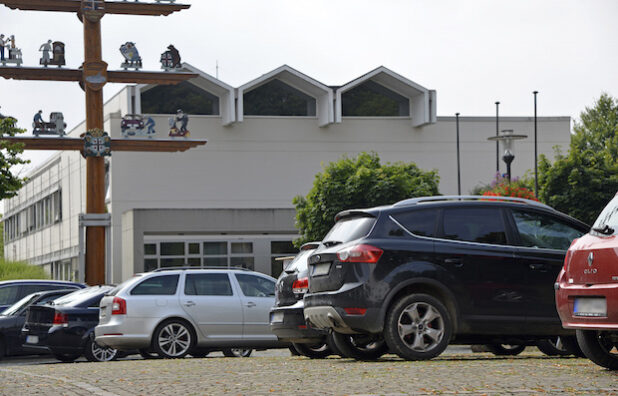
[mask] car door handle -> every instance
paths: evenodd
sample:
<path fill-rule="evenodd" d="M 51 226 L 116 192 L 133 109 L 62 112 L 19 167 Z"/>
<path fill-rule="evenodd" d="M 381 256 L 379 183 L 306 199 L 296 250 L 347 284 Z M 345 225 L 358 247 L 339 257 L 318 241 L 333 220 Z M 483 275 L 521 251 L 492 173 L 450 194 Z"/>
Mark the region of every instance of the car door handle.
<path fill-rule="evenodd" d="M 195 305 L 195 302 L 191 301 L 186 301 L 184 304 L 185 306 L 190 307 Z"/>
<path fill-rule="evenodd" d="M 256 305 L 256 303 L 249 301 L 251 302 L 247 302 L 246 305 L 248 307 L 255 307 Z"/>
<path fill-rule="evenodd" d="M 462 258 L 448 258 L 444 260 L 445 265 L 446 264 L 453 265 L 456 267 L 461 267 L 463 266 L 463 262 Z"/>
<path fill-rule="evenodd" d="M 528 265 L 531 270 L 546 272 L 548 271 L 548 266 L 545 264 L 537 263 L 533 263 Z"/>

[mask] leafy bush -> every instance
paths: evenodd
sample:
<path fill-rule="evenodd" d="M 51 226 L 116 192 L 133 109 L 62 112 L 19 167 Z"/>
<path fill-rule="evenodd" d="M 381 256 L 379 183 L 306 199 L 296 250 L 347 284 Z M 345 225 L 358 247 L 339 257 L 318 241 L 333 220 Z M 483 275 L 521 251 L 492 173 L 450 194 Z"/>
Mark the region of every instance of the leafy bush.
<path fill-rule="evenodd" d="M 32 265 L 22 262 L 16 262 L 4 261 L 4 259 L 0 258 L 0 281 L 18 279 L 48 279 L 49 277 L 42 267 Z"/>

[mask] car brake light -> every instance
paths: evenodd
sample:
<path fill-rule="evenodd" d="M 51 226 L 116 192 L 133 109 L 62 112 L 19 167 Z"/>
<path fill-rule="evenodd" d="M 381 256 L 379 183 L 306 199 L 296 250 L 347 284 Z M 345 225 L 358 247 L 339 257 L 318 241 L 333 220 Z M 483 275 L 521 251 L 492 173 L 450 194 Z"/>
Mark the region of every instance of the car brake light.
<path fill-rule="evenodd" d="M 345 248 L 337 253 L 337 256 L 341 262 L 354 262 L 373 263 L 377 263 L 383 253 L 382 249 L 370 245 L 362 244 Z"/>
<path fill-rule="evenodd" d="M 53 325 L 67 325 L 68 323 L 68 316 L 66 313 L 58 312 L 60 311 L 55 311 L 53 321 Z"/>
<path fill-rule="evenodd" d="M 308 279 L 309 278 L 306 277 L 295 280 L 292 287 L 294 293 L 297 294 L 305 294 L 308 290 Z"/>
<path fill-rule="evenodd" d="M 367 309 L 365 308 L 344 308 L 344 311 L 349 315 L 363 315 L 366 313 Z"/>
<path fill-rule="evenodd" d="M 114 315 L 126 315 L 127 310 L 126 309 L 126 300 L 123 299 L 119 297 L 114 297 L 112 304 L 112 310 L 111 314 Z"/>

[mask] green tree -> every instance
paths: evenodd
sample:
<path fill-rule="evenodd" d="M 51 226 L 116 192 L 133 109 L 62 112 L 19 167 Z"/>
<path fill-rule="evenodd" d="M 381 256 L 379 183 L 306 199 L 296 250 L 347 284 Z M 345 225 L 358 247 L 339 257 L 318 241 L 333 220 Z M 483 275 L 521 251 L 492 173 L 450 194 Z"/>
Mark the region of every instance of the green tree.
<path fill-rule="evenodd" d="M 26 164 L 30 162 L 19 157 L 20 154 L 23 153 L 23 144 L 13 143 L 0 139 L 0 200 L 12 197 L 16 195 L 18 190 L 23 186 L 24 179 L 14 175 L 11 171 L 12 166 Z M 17 120 L 11 117 L 0 118 L 0 137 L 13 136 L 24 133 L 25 129 L 20 129 L 16 127 Z"/>
<path fill-rule="evenodd" d="M 556 152 L 553 164 L 543 154 L 539 160 L 539 198 L 547 204 L 587 223 L 592 224 L 602 209 L 618 190 L 618 101 L 607 94 L 602 94 L 593 107 L 585 109 L 580 115 L 580 119 L 575 125 L 567 155 Z"/>
<path fill-rule="evenodd" d="M 296 224 L 302 236 L 294 242 L 298 246 L 307 241 L 321 240 L 333 225 L 335 215 L 342 210 L 357 208 L 365 208 L 394 203 L 400 200 L 413 197 L 438 195 L 439 176 L 435 170 L 423 171 L 413 163 L 396 162 L 382 165 L 377 153 L 362 153 L 353 158 L 344 157 L 323 167 L 323 171 L 317 174 L 312 188 L 306 197 L 296 196 L 293 201 L 296 208 Z"/>
<path fill-rule="evenodd" d="M 4 224 L 1 220 L 2 216 L 0 213 L 0 260 L 2 260 L 4 256 L 4 231 L 3 233 Z"/>

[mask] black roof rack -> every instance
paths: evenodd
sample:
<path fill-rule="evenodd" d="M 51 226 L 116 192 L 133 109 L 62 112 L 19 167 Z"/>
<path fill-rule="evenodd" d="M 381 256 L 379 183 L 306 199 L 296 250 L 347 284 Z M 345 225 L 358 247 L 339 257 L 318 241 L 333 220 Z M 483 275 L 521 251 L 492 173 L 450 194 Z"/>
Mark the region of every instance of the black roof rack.
<path fill-rule="evenodd" d="M 175 267 L 169 267 L 159 268 L 151 272 L 159 272 L 177 270 L 200 270 L 207 269 L 228 270 L 232 270 L 253 271 L 244 267 L 236 266 L 222 267 L 224 266 L 205 266 L 201 267 L 179 266 Z"/>
<path fill-rule="evenodd" d="M 410 206 L 424 203 L 446 201 L 506 201 L 525 204 L 532 206 L 540 207 L 545 209 L 556 210 L 549 206 L 533 200 L 523 198 L 513 197 L 491 196 L 460 195 L 459 195 L 452 195 L 448 196 L 437 196 L 413 198 L 400 201 L 392 205 L 396 207 Z"/>

